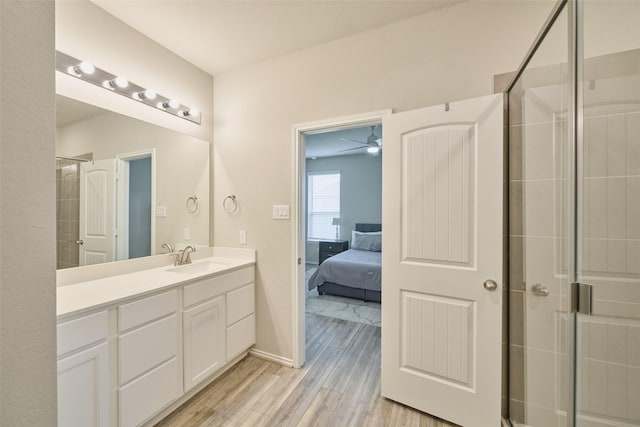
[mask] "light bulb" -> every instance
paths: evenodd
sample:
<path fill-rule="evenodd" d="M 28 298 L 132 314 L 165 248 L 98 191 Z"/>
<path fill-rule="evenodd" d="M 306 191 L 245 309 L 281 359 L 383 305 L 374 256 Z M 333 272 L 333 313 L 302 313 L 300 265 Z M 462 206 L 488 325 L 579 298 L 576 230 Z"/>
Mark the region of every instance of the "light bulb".
<path fill-rule="evenodd" d="M 141 92 L 136 92 L 132 95 L 137 99 L 142 100 L 147 99 L 152 100 L 156 98 L 156 92 L 150 89 L 147 89 Z"/>
<path fill-rule="evenodd" d="M 168 100 L 170 101 L 166 101 L 158 103 L 158 108 L 162 108 L 165 109 L 170 108 L 175 109 L 179 107 L 180 105 L 180 103 L 174 100 Z M 183 112 L 179 112 L 180 115 Z"/>
<path fill-rule="evenodd" d="M 367 150 L 368 153 L 373 154 L 374 154 L 379 152 L 379 147 L 368 147 Z"/>
<path fill-rule="evenodd" d="M 151 100 L 155 99 L 157 95 L 155 91 L 151 89 L 146 89 L 143 93 L 144 97 Z"/>
<path fill-rule="evenodd" d="M 82 61 L 78 66 L 77 66 L 83 74 L 92 74 L 95 72 L 95 68 L 91 63 Z"/>
<path fill-rule="evenodd" d="M 117 76 L 114 81 L 116 86 L 123 89 L 127 87 L 129 83 L 127 79 L 121 76 Z"/>
<path fill-rule="evenodd" d="M 84 74 L 92 74 L 95 72 L 95 68 L 91 63 L 87 62 L 81 62 L 81 63 L 77 65 L 71 66 L 67 69 L 68 73 L 73 75 L 77 77 L 81 77 L 83 73 Z"/>
<path fill-rule="evenodd" d="M 191 109 L 184 111 L 179 111 L 178 114 L 184 117 L 196 116 L 200 114 L 199 110 L 196 108 L 191 108 Z"/>
<path fill-rule="evenodd" d="M 75 70 L 79 67 L 77 66 L 70 66 L 67 68 L 67 72 L 72 75 L 77 77 L 81 77 L 81 74 L 77 71 Z"/>

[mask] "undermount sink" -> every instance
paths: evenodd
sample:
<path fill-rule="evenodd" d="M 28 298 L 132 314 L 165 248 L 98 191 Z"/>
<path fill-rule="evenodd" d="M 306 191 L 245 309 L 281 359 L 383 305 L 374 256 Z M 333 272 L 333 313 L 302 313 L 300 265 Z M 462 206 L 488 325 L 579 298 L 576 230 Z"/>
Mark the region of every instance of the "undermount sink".
<path fill-rule="evenodd" d="M 228 265 L 223 263 L 209 262 L 201 262 L 175 267 L 171 268 L 166 271 L 186 274 L 205 273 L 210 271 L 214 271 L 227 266 Z"/>

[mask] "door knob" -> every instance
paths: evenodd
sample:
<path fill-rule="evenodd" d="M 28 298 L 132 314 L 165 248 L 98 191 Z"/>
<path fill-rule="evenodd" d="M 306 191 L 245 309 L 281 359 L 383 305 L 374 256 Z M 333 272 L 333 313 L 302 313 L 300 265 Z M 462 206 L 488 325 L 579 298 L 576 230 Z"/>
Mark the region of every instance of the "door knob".
<path fill-rule="evenodd" d="M 494 280 L 490 279 L 484 280 L 483 287 L 488 291 L 494 292 L 497 288 L 497 284 Z"/>
<path fill-rule="evenodd" d="M 82 245 L 84 244 L 84 241 L 82 240 L 79 240 L 75 242 L 77 243 L 75 244 Z"/>
<path fill-rule="evenodd" d="M 549 295 L 549 289 L 545 286 L 542 284 L 534 284 L 531 289 L 533 294 L 539 296 L 545 297 Z"/>

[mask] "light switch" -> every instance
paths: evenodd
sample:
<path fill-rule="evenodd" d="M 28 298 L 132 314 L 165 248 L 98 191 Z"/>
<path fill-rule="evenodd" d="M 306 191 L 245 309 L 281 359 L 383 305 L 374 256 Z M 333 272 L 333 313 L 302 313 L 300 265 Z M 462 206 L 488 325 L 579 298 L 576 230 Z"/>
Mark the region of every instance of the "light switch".
<path fill-rule="evenodd" d="M 273 219 L 284 220 L 288 220 L 289 218 L 289 205 L 273 205 L 273 210 L 272 217 Z"/>
<path fill-rule="evenodd" d="M 245 230 L 241 230 L 239 233 L 239 240 L 240 244 L 247 244 L 247 233 Z"/>
<path fill-rule="evenodd" d="M 167 217 L 167 206 L 157 206 L 156 209 L 156 217 L 159 218 L 163 218 Z"/>

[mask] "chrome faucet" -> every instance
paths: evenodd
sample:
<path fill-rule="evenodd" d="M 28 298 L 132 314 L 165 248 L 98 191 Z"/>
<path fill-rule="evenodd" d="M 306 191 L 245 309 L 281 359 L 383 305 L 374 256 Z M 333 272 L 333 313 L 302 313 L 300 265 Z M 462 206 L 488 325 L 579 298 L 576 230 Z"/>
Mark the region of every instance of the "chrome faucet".
<path fill-rule="evenodd" d="M 164 243 L 161 245 L 161 249 L 167 249 L 169 254 L 173 253 L 174 251 L 170 243 Z"/>
<path fill-rule="evenodd" d="M 192 262 L 190 257 L 190 253 L 195 252 L 196 250 L 193 246 L 189 245 L 182 249 L 184 250 L 178 252 L 176 255 L 176 260 L 174 265 L 178 266 L 180 265 L 189 264 Z"/>

